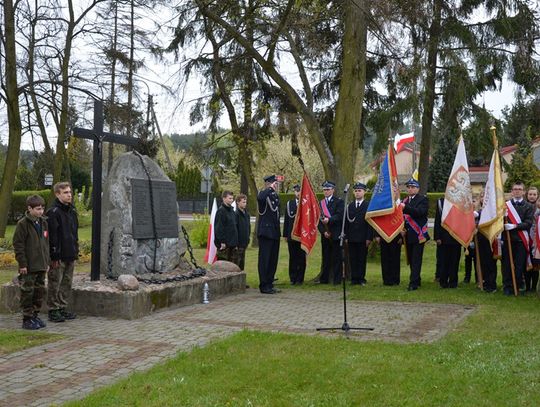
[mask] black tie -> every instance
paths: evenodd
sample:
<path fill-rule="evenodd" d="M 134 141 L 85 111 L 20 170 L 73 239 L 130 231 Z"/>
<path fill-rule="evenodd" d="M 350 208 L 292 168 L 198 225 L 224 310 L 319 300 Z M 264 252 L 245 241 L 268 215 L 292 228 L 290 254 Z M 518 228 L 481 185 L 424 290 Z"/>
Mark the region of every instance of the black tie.
<path fill-rule="evenodd" d="M 357 201 L 356 206 L 357 210 L 360 206 L 360 202 Z"/>

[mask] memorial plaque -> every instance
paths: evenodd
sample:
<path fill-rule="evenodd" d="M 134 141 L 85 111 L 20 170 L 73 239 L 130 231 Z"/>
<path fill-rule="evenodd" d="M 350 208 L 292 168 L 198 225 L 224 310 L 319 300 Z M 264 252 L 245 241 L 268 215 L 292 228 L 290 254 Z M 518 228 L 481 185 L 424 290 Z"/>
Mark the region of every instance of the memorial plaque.
<path fill-rule="evenodd" d="M 152 187 L 153 205 L 157 238 L 178 238 L 179 233 L 178 226 L 176 199 L 176 188 L 174 182 L 153 180 L 151 183 Z M 136 179 L 131 179 L 132 195 L 132 205 L 133 209 L 132 218 L 133 239 L 150 239 L 154 238 L 154 233 L 152 221 L 152 207 L 150 203 L 150 188 L 149 181 L 144 179 Z"/>

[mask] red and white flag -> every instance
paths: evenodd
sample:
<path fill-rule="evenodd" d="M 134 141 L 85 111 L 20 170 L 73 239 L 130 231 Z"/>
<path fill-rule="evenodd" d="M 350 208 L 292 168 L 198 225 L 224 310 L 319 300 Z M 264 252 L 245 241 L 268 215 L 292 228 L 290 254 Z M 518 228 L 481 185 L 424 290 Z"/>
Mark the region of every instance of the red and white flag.
<path fill-rule="evenodd" d="M 214 227 L 215 218 L 217 211 L 217 202 L 214 197 L 210 218 L 210 223 L 208 231 L 207 243 L 205 256 L 204 261 L 208 264 L 212 264 L 216 261 L 217 257 L 217 247 L 215 246 L 214 239 L 215 234 Z"/>
<path fill-rule="evenodd" d="M 470 183 L 469 171 L 463 138 L 460 136 L 459 142 L 453 167 L 446 187 L 444 203 L 441 219 L 441 224 L 463 247 L 467 248 L 473 237 L 475 229 L 474 212 L 474 208 L 472 200 L 472 191 Z"/>
<path fill-rule="evenodd" d="M 318 232 L 317 228 L 320 217 L 320 209 L 317 198 L 313 190 L 312 186 L 306 173 L 304 172 L 297 211 L 291 234 L 292 239 L 301 242 L 301 248 L 308 254 L 310 253 L 316 243 Z"/>
<path fill-rule="evenodd" d="M 399 153 L 406 143 L 413 142 L 415 138 L 414 136 L 414 132 L 403 134 L 402 135 L 398 134 L 397 133 L 394 139 L 394 148 L 397 154 L 398 153 Z"/>

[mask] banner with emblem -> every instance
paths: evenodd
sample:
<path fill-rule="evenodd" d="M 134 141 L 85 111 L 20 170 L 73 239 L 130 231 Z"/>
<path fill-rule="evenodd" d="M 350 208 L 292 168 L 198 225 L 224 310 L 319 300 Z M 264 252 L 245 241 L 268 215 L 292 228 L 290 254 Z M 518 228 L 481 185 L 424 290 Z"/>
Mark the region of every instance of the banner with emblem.
<path fill-rule="evenodd" d="M 492 244 L 502 232 L 504 227 L 503 219 L 505 210 L 505 203 L 501 167 L 496 138 L 494 136 L 494 149 L 491 161 L 487 180 L 484 191 L 484 196 L 481 215 L 478 226 L 479 232 L 483 234 Z"/>
<path fill-rule="evenodd" d="M 402 231 L 404 222 L 402 209 L 397 204 L 399 197 L 399 188 L 397 178 L 397 172 L 393 147 L 390 143 L 384 159 L 381 164 L 377 182 L 373 190 L 372 196 L 366 214 L 366 220 L 378 233 L 386 242 L 390 242 Z"/>
<path fill-rule="evenodd" d="M 463 247 L 467 248 L 472 240 L 476 226 L 474 219 L 474 208 L 472 200 L 472 192 L 468 166 L 464 142 L 462 136 L 460 136 L 453 166 L 447 184 L 445 193 L 444 204 L 441 217 L 441 226 L 447 230 Z"/>
<path fill-rule="evenodd" d="M 317 227 L 320 219 L 320 209 L 318 201 L 310 181 L 306 173 L 304 171 L 301 187 L 297 211 L 291 234 L 291 238 L 300 242 L 303 250 L 308 254 L 311 252 L 317 240 L 318 231 Z"/>

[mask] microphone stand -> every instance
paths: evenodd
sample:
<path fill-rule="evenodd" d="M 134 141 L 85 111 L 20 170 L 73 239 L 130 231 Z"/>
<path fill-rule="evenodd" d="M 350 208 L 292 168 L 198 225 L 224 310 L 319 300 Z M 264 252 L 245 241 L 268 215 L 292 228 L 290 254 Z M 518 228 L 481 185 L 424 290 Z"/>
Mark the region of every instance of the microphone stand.
<path fill-rule="evenodd" d="M 344 321 L 341 327 L 330 327 L 316 328 L 317 331 L 331 331 L 342 330 L 345 334 L 347 338 L 349 331 L 354 330 L 369 331 L 373 331 L 375 328 L 365 327 L 351 327 L 347 320 L 347 311 L 346 288 L 346 277 L 345 260 L 346 262 L 344 246 L 345 233 L 344 229 L 345 227 L 346 213 L 348 206 L 348 191 L 351 184 L 346 184 L 344 191 L 344 213 L 342 222 L 341 233 L 339 237 L 340 241 L 340 248 L 342 259 L 341 269 L 342 273 L 343 304 L 343 309 Z"/>

